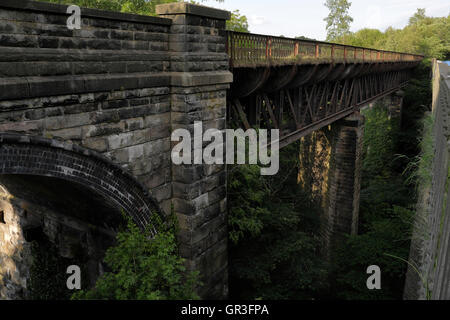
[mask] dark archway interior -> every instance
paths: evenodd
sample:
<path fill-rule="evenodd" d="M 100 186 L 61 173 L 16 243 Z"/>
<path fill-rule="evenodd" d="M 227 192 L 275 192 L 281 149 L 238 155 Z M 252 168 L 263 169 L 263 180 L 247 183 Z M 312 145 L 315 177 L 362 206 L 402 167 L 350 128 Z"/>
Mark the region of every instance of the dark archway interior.
<path fill-rule="evenodd" d="M 116 229 L 123 220 L 120 209 L 105 197 L 89 189 L 89 186 L 83 186 L 73 182 L 51 177 L 27 175 L 0 175 L 0 183 L 14 196 L 40 205 L 48 208 L 63 215 L 76 218 L 93 225 L 110 229 Z"/>
<path fill-rule="evenodd" d="M 3 203 L 8 202 L 14 210 L 3 208 L 8 216 L 4 218 L 7 227 L 18 229 L 23 238 L 18 238 L 17 242 L 6 244 L 0 238 L 0 245 L 14 246 L 17 254 L 13 260 L 20 278 L 27 281 L 26 287 L 16 283 L 8 293 L 17 298 L 40 299 L 68 299 L 73 292 L 67 289 L 66 284 L 67 275 L 65 270 L 71 265 L 78 265 L 82 271 L 82 289 L 93 286 L 96 280 L 107 268 L 103 261 L 106 250 L 115 243 L 115 234 L 126 220 L 122 216 L 120 209 L 113 204 L 110 200 L 85 186 L 73 182 L 46 176 L 20 175 L 0 175 L 0 186 L 3 190 L 2 195 Z"/>

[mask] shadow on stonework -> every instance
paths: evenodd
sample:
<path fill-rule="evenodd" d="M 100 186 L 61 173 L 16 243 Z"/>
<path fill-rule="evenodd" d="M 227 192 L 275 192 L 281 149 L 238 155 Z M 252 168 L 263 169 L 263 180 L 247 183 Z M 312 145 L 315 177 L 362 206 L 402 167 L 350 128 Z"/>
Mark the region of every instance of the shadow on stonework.
<path fill-rule="evenodd" d="M 67 289 L 66 282 L 69 276 L 66 272 L 68 266 L 77 265 L 81 268 L 82 288 L 94 286 L 96 280 L 104 271 L 103 259 L 106 251 L 113 244 L 118 227 L 122 224 L 121 214 L 104 199 L 80 185 L 53 178 L 22 175 L 1 175 L 0 180 L 0 299 L 15 300 L 22 299 L 45 300 L 68 300 L 73 292 Z"/>

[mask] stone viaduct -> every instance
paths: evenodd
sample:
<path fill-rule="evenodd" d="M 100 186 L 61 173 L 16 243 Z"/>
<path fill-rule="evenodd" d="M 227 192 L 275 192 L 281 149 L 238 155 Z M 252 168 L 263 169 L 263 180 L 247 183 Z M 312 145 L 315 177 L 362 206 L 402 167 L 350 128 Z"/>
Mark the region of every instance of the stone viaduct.
<path fill-rule="evenodd" d="M 180 128 L 193 129 L 194 121 L 203 121 L 203 128 L 254 127 L 281 129 L 281 147 L 303 138 L 314 131 L 331 126 L 333 130 L 327 201 L 324 212 L 324 238 L 329 246 L 343 233 L 356 232 L 359 201 L 359 157 L 363 120 L 358 111 L 360 107 L 396 91 L 407 82 L 410 69 L 421 60 L 419 56 L 301 40 L 225 32 L 225 25 L 229 12 L 186 3 L 175 3 L 157 6 L 158 17 L 141 16 L 81 8 L 82 24 L 80 30 L 68 30 L 66 6 L 21 0 L 1 0 L 0 8 L 0 298 L 23 297 L 29 270 L 29 241 L 44 236 L 59 247 L 60 256 L 73 260 L 77 251 L 83 251 L 90 273 L 96 275 L 102 272 L 102 255 L 111 241 L 120 211 L 125 211 L 140 227 L 147 227 L 174 211 L 179 223 L 180 252 L 190 269 L 200 270 L 204 284 L 200 292 L 206 299 L 227 297 L 227 274 L 226 167 L 222 165 L 174 165 L 171 161 L 171 131 Z"/>

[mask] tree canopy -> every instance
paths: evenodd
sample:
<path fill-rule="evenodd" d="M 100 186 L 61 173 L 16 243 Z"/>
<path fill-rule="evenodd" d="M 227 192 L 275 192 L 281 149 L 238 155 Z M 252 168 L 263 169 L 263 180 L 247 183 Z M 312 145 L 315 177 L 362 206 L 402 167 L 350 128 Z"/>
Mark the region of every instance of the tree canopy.
<path fill-rule="evenodd" d="M 234 10 L 236 11 L 233 11 L 231 16 L 231 20 L 227 21 L 227 30 L 233 31 L 244 32 L 249 32 L 249 26 L 247 17 L 245 15 L 241 15 L 239 10 Z"/>
<path fill-rule="evenodd" d="M 335 40 L 339 43 L 358 46 L 370 47 L 378 49 L 422 54 L 429 58 L 446 59 L 450 58 L 450 14 L 446 17 L 428 17 L 425 13 L 425 9 L 418 9 L 416 13 L 410 18 L 407 26 L 402 29 L 395 29 L 390 27 L 384 32 L 374 29 L 362 29 L 356 32 L 343 35 Z"/>
<path fill-rule="evenodd" d="M 329 8 L 330 12 L 328 16 L 324 19 L 328 25 L 326 26 L 327 32 L 327 41 L 333 41 L 340 37 L 344 36 L 350 32 L 350 25 L 353 20 L 353 18 L 347 13 L 352 3 L 347 0 L 326 0 L 325 6 Z"/>

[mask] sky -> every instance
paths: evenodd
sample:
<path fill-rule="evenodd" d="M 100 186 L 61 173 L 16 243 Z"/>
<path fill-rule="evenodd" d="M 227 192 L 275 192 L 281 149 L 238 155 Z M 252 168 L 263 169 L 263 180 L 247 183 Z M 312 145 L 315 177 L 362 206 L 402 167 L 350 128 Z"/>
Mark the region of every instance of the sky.
<path fill-rule="evenodd" d="M 323 41 L 326 37 L 326 24 L 323 19 L 327 16 L 329 11 L 324 5 L 325 0 L 224 0 L 223 4 L 212 0 L 206 0 L 201 4 L 233 11 L 237 9 L 248 18 L 250 32 L 270 35 L 292 37 L 303 36 Z M 384 31 L 387 27 L 402 28 L 407 25 L 409 18 L 420 8 L 425 8 L 428 16 L 438 17 L 447 16 L 450 12 L 450 0 L 351 0 L 352 4 L 349 12 L 354 20 L 351 26 L 351 31 L 356 31 L 363 28 L 375 28 Z"/>

